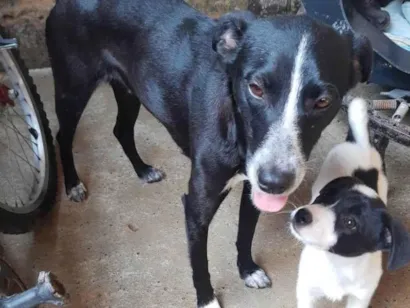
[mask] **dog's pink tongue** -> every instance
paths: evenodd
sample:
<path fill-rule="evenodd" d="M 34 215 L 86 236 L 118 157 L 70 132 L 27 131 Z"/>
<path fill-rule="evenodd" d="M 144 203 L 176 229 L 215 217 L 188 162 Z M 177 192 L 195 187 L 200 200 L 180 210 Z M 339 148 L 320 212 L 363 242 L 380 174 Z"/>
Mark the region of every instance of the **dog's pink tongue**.
<path fill-rule="evenodd" d="M 253 202 L 256 207 L 262 211 L 269 212 L 277 212 L 281 210 L 285 205 L 287 201 L 288 197 L 289 196 L 275 195 L 266 193 L 259 191 L 255 192 L 253 192 Z"/>

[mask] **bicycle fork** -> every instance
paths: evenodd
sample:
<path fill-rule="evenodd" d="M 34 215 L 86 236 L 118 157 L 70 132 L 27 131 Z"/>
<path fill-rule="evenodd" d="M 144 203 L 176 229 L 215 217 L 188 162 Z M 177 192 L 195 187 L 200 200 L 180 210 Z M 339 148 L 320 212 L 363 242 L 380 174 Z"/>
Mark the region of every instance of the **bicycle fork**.
<path fill-rule="evenodd" d="M 16 39 L 15 38 L 9 39 L 2 38 L 0 35 L 0 50 L 3 49 L 14 49 L 18 47 L 18 44 Z"/>

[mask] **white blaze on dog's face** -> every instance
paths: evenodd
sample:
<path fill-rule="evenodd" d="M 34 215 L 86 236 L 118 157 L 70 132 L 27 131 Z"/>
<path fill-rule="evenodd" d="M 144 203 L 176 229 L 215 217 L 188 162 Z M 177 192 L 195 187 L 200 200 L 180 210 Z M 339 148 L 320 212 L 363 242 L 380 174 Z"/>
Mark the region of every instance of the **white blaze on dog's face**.
<path fill-rule="evenodd" d="M 288 196 L 299 186 L 305 175 L 305 169 L 306 159 L 302 151 L 302 146 L 300 140 L 300 133 L 298 123 L 298 105 L 303 87 L 303 69 L 308 42 L 308 36 L 304 35 L 301 40 L 298 47 L 294 63 L 289 86 L 290 90 L 280 119 L 271 125 L 262 143 L 253 154 L 247 164 L 247 173 L 249 180 L 252 185 L 252 198 L 255 204 L 261 209 L 267 211 L 279 211 L 284 205 Z M 249 91 L 253 95 L 251 87 Z"/>
<path fill-rule="evenodd" d="M 372 50 L 367 40 L 357 40 L 351 36 L 339 34 L 332 28 L 316 22 L 306 17 L 287 18 L 283 17 L 266 20 L 256 19 L 247 13 L 232 13 L 219 18 L 220 29 L 212 45 L 225 62 L 223 66 L 230 76 L 231 86 L 237 118 L 239 141 L 245 156 L 246 174 L 252 188 L 252 199 L 255 206 L 263 211 L 273 212 L 281 210 L 285 205 L 289 195 L 296 190 L 303 180 L 306 170 L 306 161 L 324 129 L 336 115 L 341 105 L 342 97 L 359 81 L 365 81 L 370 73 Z"/>

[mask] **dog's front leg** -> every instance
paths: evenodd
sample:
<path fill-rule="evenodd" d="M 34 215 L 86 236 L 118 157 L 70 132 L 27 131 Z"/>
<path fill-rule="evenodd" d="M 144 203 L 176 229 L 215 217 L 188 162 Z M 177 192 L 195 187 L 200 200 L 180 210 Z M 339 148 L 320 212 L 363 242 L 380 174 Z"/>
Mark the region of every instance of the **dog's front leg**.
<path fill-rule="evenodd" d="M 298 289 L 297 294 L 297 308 L 314 308 L 317 298 L 312 295 L 309 290 L 302 290 Z"/>
<path fill-rule="evenodd" d="M 299 270 L 296 289 L 297 308 L 314 308 L 316 301 L 324 295 L 318 295 L 317 291 L 313 292 L 314 289 L 318 289 L 312 283 L 312 278 L 310 274 L 311 266 L 305 262 L 306 255 L 303 251 L 301 259 L 299 266 Z"/>
<path fill-rule="evenodd" d="M 215 213 L 228 193 L 220 194 L 232 174 L 224 168 L 213 168 L 213 172 L 209 168 L 204 169 L 202 164 L 193 164 L 189 187 L 189 194 L 183 197 L 183 201 L 185 210 L 186 227 L 189 249 L 190 260 L 193 273 L 193 282 L 196 290 L 198 307 L 205 308 L 221 308 L 214 294 L 210 279 L 210 275 L 208 270 L 207 247 L 208 230 Z"/>
<path fill-rule="evenodd" d="M 236 245 L 238 252 L 237 264 L 241 278 L 245 281 L 245 285 L 252 288 L 265 288 L 271 286 L 271 281 L 263 269 L 262 269 L 253 261 L 252 254 L 252 242 L 256 226 L 260 213 L 253 205 L 250 198 L 251 192 L 251 188 L 249 182 L 245 182 L 242 194 L 240 209 L 238 233 Z"/>
<path fill-rule="evenodd" d="M 348 296 L 347 301 L 346 308 L 367 308 L 370 306 L 371 300 L 377 288 L 382 273 L 381 268 L 379 272 L 373 272 L 375 276 L 374 278 L 378 277 L 371 282 L 368 281 L 365 285 L 365 288 L 360 288 L 356 290 L 355 294 L 351 294 Z"/>

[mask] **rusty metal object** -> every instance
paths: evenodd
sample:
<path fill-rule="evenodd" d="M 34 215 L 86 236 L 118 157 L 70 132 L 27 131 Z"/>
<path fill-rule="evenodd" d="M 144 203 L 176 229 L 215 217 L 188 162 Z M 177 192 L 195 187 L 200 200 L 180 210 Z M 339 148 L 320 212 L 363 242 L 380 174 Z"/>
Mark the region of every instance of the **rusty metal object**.
<path fill-rule="evenodd" d="M 393 99 L 386 99 L 384 100 L 374 100 L 372 101 L 372 105 L 373 109 L 378 110 L 394 110 L 397 108 L 398 104 L 397 100 Z"/>
<path fill-rule="evenodd" d="M 402 100 L 399 105 L 392 117 L 392 119 L 396 124 L 402 121 L 403 117 L 404 118 L 407 113 L 409 109 L 409 105 L 406 101 Z"/>
<path fill-rule="evenodd" d="M 401 144 L 406 146 L 410 146 L 410 128 L 406 125 L 399 123 L 394 123 L 391 118 L 383 117 L 377 114 L 373 111 L 371 111 L 369 117 L 369 122 L 370 128 L 379 134 L 395 141 Z"/>
<path fill-rule="evenodd" d="M 18 44 L 16 39 L 14 38 L 9 39 L 3 38 L 0 37 L 0 49 L 14 49 L 18 47 Z"/>
<path fill-rule="evenodd" d="M 400 121 L 395 121 L 390 117 L 385 116 L 380 112 L 374 109 L 372 104 L 370 104 L 369 113 L 369 124 L 370 128 L 373 132 L 372 133 L 376 136 L 378 140 L 374 140 L 372 141 L 382 144 L 384 148 L 389 143 L 383 138 L 387 138 L 405 146 L 410 146 L 410 128 L 408 125 L 401 123 L 402 118 Z M 347 111 L 347 107 L 352 97 L 349 96 L 344 99 L 342 107 L 342 111 Z"/>
<path fill-rule="evenodd" d="M 66 304 L 68 299 L 68 296 L 64 287 L 56 278 L 54 275 L 47 272 L 40 272 L 36 286 L 21 293 L 6 297 L 0 299 L 0 308 L 31 308 L 41 304 L 52 304 L 58 306 L 62 306 Z"/>

